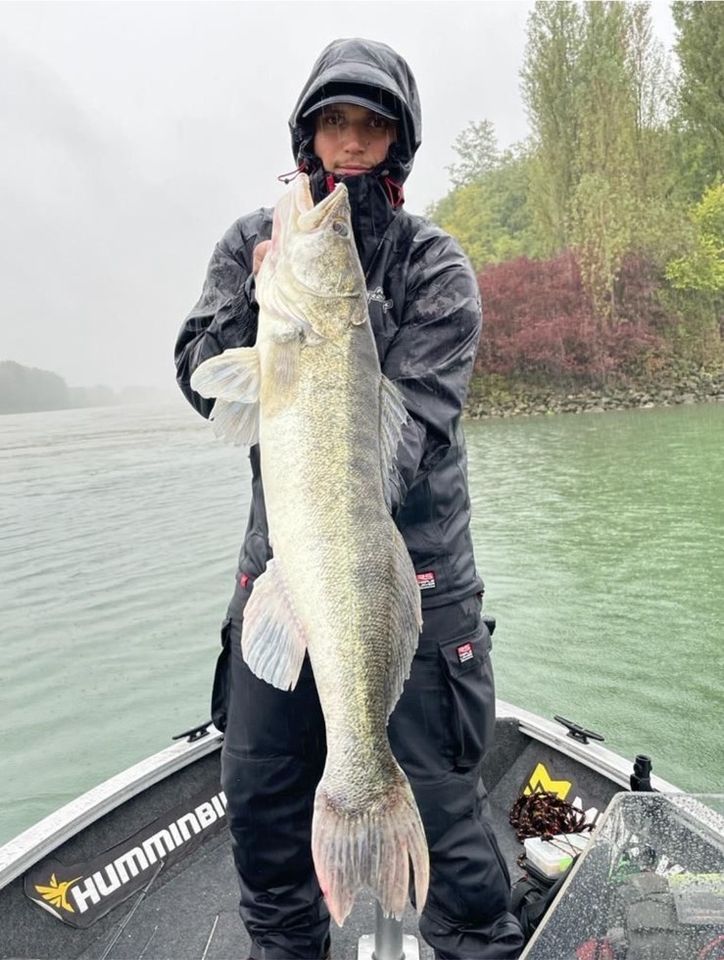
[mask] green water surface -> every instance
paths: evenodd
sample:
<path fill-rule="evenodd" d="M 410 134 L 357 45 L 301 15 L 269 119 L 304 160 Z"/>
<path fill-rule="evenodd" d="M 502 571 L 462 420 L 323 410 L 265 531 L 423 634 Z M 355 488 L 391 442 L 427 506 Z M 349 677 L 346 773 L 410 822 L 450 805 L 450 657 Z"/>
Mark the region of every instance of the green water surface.
<path fill-rule="evenodd" d="M 0 758 L 0 843 L 96 783 L 168 744 L 171 735 L 205 720 L 222 616 L 230 593 L 248 506 L 248 465 L 245 451 L 220 445 L 205 422 L 181 401 L 165 407 L 125 407 L 0 417 L 0 690 L 3 748 Z M 669 409 L 474 422 L 467 428 L 477 561 L 487 585 L 487 610 L 498 617 L 494 656 L 500 697 L 546 716 L 560 713 L 605 734 L 611 748 L 627 755 L 650 752 L 658 774 L 691 791 L 723 790 L 722 653 L 724 609 L 724 406 L 712 404 Z"/>

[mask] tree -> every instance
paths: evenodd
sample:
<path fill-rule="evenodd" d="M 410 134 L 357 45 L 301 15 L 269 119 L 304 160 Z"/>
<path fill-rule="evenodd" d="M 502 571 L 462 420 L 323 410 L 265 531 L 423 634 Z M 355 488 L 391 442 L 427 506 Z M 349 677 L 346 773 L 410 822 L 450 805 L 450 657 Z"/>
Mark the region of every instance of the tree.
<path fill-rule="evenodd" d="M 685 194 L 692 200 L 700 197 L 706 188 L 724 180 L 724 4 L 719 2 L 674 2 L 671 8 L 678 33 L 676 48 L 681 70 L 676 99 L 680 173 Z"/>
<path fill-rule="evenodd" d="M 696 238 L 692 249 L 687 257 L 676 259 L 668 265 L 666 275 L 676 289 L 701 291 L 712 294 L 724 295 L 724 183 L 707 191 L 692 212 L 692 219 L 696 229 Z"/>
<path fill-rule="evenodd" d="M 48 371 L 26 367 L 12 361 L 0 361 L 0 413 L 13 413 L 61 409 L 69 407 L 68 389 L 64 380 L 58 375 Z"/>
<path fill-rule="evenodd" d="M 569 219 L 571 199 L 579 177 L 578 153 L 580 117 L 580 89 L 584 80 L 580 68 L 580 56 L 583 39 L 583 18 L 578 4 L 537 2 L 528 19 L 528 38 L 521 76 L 523 98 L 526 106 L 536 148 L 531 170 L 530 194 L 532 211 L 541 246 L 546 254 L 551 255 L 565 248 L 570 242 L 570 224 Z"/>
<path fill-rule="evenodd" d="M 496 167 L 500 159 L 497 140 L 493 123 L 486 119 L 478 122 L 471 121 L 468 125 L 456 138 L 453 147 L 460 161 L 447 167 L 454 187 L 466 186 L 474 182 Z"/>
<path fill-rule="evenodd" d="M 614 318 L 616 314 L 616 275 L 625 253 L 638 248 L 663 262 L 671 257 L 682 216 L 666 198 L 674 182 L 667 165 L 669 139 L 666 128 L 669 75 L 661 47 L 653 38 L 648 4 L 604 1 L 582 4 L 538 2 L 528 21 L 529 34 L 525 64 L 521 74 L 523 94 L 533 129 L 535 149 L 531 164 L 530 205 L 541 250 L 550 256 L 573 245 L 579 252 L 583 279 L 599 313 Z"/>
<path fill-rule="evenodd" d="M 540 251 L 536 246 L 528 203 L 529 155 L 524 146 L 517 146 L 498 154 L 496 146 L 497 161 L 475 178 L 454 188 L 446 197 L 428 209 L 428 216 L 458 239 L 476 269 L 487 263 L 501 261 L 522 255 L 534 255 Z M 491 131 L 493 126 L 484 121 Z"/>
<path fill-rule="evenodd" d="M 624 255 L 632 246 L 637 210 L 636 185 L 636 97 L 628 60 L 630 13 L 624 3 L 587 3 L 584 10 L 584 28 L 580 56 L 581 73 L 586 77 L 579 86 L 579 120 L 578 165 L 580 176 L 573 195 L 571 239 L 579 250 L 582 275 L 598 312 L 609 317 L 615 314 L 615 277 Z"/>

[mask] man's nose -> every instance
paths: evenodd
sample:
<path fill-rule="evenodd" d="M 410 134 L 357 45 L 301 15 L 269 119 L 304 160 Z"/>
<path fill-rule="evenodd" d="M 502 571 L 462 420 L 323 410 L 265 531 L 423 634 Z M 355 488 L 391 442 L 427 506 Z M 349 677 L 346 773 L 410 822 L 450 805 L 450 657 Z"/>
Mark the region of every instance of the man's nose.
<path fill-rule="evenodd" d="M 364 152 L 367 145 L 364 132 L 353 126 L 351 126 L 345 133 L 343 144 L 345 150 L 355 153 Z"/>
<path fill-rule="evenodd" d="M 343 144 L 345 151 L 353 154 L 362 153 L 365 151 L 366 147 L 361 138 L 357 137 L 349 137 Z"/>

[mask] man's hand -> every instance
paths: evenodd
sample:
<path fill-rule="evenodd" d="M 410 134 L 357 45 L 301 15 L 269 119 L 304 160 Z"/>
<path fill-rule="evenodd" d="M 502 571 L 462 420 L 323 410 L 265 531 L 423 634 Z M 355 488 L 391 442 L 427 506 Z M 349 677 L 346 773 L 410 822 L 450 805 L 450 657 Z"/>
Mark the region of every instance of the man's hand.
<path fill-rule="evenodd" d="M 271 247 L 271 240 L 265 240 L 255 246 L 253 252 L 253 274 L 257 275 L 264 259 Z"/>

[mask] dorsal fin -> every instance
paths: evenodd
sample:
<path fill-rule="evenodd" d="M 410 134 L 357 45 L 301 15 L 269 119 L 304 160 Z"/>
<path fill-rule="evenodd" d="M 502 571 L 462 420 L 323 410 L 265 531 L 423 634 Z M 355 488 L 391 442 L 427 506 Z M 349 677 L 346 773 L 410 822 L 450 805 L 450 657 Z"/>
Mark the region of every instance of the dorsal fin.
<path fill-rule="evenodd" d="M 399 484 L 396 478 L 397 470 L 395 461 L 396 453 L 402 434 L 402 428 L 409 418 L 400 392 L 388 378 L 382 375 L 380 381 L 380 452 L 383 487 L 387 508 L 391 509 L 393 487 Z"/>

